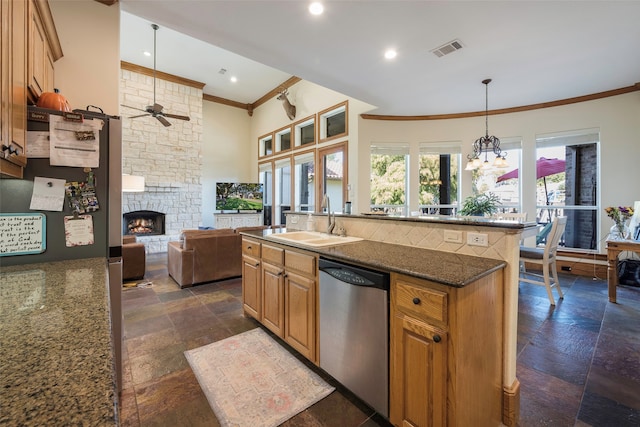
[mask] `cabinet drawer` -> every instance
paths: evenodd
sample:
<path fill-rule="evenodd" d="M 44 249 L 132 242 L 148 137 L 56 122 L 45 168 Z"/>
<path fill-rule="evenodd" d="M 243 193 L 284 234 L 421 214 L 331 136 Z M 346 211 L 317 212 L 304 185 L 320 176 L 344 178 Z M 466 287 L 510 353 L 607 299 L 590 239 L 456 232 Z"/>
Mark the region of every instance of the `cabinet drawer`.
<path fill-rule="evenodd" d="M 259 258 L 260 254 L 261 245 L 259 242 L 243 238 L 242 239 L 242 252 L 243 254 Z"/>
<path fill-rule="evenodd" d="M 294 269 L 305 274 L 312 276 L 316 276 L 316 257 L 311 255 L 296 252 L 287 250 L 285 253 L 285 265 L 287 268 Z"/>
<path fill-rule="evenodd" d="M 284 249 L 264 244 L 262 246 L 262 257 L 263 261 L 266 261 L 274 264 L 283 265 L 284 263 Z"/>
<path fill-rule="evenodd" d="M 436 321 L 447 324 L 447 293 L 435 290 L 422 288 L 399 280 L 396 284 L 396 305 L 397 309 L 427 321 Z"/>

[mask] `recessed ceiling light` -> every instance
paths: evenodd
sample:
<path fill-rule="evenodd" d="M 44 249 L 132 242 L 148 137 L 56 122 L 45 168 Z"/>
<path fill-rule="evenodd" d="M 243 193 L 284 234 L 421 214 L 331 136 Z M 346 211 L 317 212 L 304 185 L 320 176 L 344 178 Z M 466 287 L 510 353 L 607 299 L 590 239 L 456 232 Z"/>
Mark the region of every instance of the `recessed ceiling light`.
<path fill-rule="evenodd" d="M 144 51 L 143 54 L 148 57 L 152 56 L 150 55 L 152 54 L 148 51 Z"/>
<path fill-rule="evenodd" d="M 314 15 L 321 15 L 323 12 L 324 8 L 321 2 L 314 2 L 310 4 L 309 8 L 309 12 Z"/>
<path fill-rule="evenodd" d="M 392 49 L 389 49 L 385 51 L 384 56 L 387 59 L 394 59 L 397 55 L 397 54 L 396 50 Z"/>
<path fill-rule="evenodd" d="M 230 80 L 232 83 L 236 83 L 237 81 L 237 77 L 233 76 L 232 77 L 231 75 Z"/>

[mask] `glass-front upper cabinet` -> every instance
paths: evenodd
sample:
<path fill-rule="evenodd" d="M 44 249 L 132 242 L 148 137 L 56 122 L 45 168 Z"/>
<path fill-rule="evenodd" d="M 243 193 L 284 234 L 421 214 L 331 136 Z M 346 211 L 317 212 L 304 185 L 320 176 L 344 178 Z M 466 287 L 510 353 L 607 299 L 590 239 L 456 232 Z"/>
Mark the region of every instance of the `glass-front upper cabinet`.
<path fill-rule="evenodd" d="M 298 122 L 293 125 L 294 129 L 294 134 L 295 148 L 307 145 L 311 145 L 315 144 L 316 140 L 316 134 L 315 117 L 311 116 Z"/>
<path fill-rule="evenodd" d="M 346 101 L 342 103 L 325 110 L 318 113 L 319 129 L 319 142 L 323 142 L 332 139 L 342 137 L 348 135 L 348 102 Z"/>
<path fill-rule="evenodd" d="M 263 157 L 268 156 L 273 154 L 273 134 L 271 133 L 258 138 L 259 144 L 259 157 Z"/>

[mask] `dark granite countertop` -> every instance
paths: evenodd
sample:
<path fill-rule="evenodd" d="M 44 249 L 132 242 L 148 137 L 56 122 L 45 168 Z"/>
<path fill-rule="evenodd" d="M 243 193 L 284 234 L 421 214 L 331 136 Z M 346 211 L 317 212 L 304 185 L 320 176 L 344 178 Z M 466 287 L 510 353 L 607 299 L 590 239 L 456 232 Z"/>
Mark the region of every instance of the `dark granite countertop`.
<path fill-rule="evenodd" d="M 407 222 L 428 223 L 433 223 L 453 225 L 465 225 L 469 226 L 499 228 L 516 232 L 532 228 L 537 228 L 538 224 L 534 221 L 518 222 L 520 221 L 478 216 L 425 215 L 409 216 L 392 214 L 376 213 L 346 214 L 337 213 L 333 215 L 337 218 L 363 218 L 370 219 Z M 307 216 L 310 212 L 296 211 L 288 211 L 284 214 L 289 215 Z M 326 216 L 326 213 L 313 213 L 314 216 Z"/>
<path fill-rule="evenodd" d="M 374 241 L 365 240 L 337 245 L 320 247 L 312 247 L 276 239 L 270 239 L 270 234 L 285 232 L 286 229 L 241 232 L 241 234 L 284 245 L 298 248 L 317 253 L 321 256 L 335 260 L 354 263 L 367 267 L 385 271 L 402 273 L 453 287 L 462 287 L 505 266 L 506 261 L 473 256 Z"/>
<path fill-rule="evenodd" d="M 2 267 L 0 280 L 0 425 L 23 426 L 67 426 L 74 425 L 109 426 L 117 425 L 115 383 L 111 335 L 106 258 L 91 258 L 87 259 Z"/>

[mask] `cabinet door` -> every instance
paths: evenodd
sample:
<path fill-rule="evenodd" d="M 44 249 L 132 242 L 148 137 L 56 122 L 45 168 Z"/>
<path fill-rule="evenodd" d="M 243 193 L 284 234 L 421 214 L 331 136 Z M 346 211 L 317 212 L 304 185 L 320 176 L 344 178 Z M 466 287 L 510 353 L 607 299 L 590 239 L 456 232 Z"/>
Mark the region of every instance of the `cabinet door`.
<path fill-rule="evenodd" d="M 43 93 L 46 86 L 45 63 L 47 44 L 46 36 L 40 17 L 32 2 L 30 8 L 29 52 L 29 61 L 28 72 L 29 78 L 28 83 L 30 92 L 35 100 Z"/>
<path fill-rule="evenodd" d="M 291 272 L 287 270 L 285 274 L 285 294 L 286 298 L 285 305 L 285 341 L 308 359 L 316 363 L 315 350 L 315 343 L 316 339 L 315 330 L 315 312 L 315 280 Z"/>
<path fill-rule="evenodd" d="M 214 215 L 215 221 L 215 227 L 221 229 L 228 228 L 232 228 L 231 217 L 226 215 Z"/>
<path fill-rule="evenodd" d="M 401 314 L 397 314 L 392 318 L 391 333 L 391 376 L 390 399 L 390 421 L 397 426 L 429 427 L 446 426 L 446 415 L 447 389 L 446 385 L 447 371 L 447 336 L 446 332 L 422 322 Z"/>
<path fill-rule="evenodd" d="M 245 312 L 253 317 L 257 320 L 260 320 L 261 312 L 260 263 L 258 259 L 251 257 L 243 256 L 242 275 L 242 287 L 243 307 Z"/>
<path fill-rule="evenodd" d="M 279 337 L 284 338 L 284 272 L 283 267 L 263 262 L 262 267 L 262 323 Z"/>

